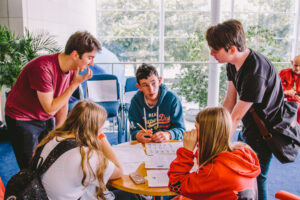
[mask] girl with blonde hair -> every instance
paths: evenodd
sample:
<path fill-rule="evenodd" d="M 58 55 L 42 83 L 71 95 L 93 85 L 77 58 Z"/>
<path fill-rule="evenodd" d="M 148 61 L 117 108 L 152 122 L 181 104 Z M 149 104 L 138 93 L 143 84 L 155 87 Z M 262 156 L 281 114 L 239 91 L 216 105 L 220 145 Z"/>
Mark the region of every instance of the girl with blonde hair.
<path fill-rule="evenodd" d="M 225 108 L 218 107 L 207 108 L 199 112 L 196 118 L 196 129 L 191 131 L 186 131 L 184 134 L 183 146 L 177 150 L 177 157 L 171 164 L 168 174 L 169 178 L 169 186 L 170 190 L 192 199 L 237 199 L 242 196 L 248 199 L 256 199 L 255 189 L 256 179 L 260 172 L 259 162 L 255 153 L 249 146 L 244 143 L 238 142 L 234 143 L 230 143 L 230 133 L 232 126 L 232 122 L 230 114 Z M 194 157 L 196 157 L 198 167 L 196 171 L 190 172 L 194 164 Z M 192 153 L 197 145 L 196 154 Z"/>
<path fill-rule="evenodd" d="M 86 100 L 77 103 L 71 111 L 63 125 L 50 132 L 41 142 L 38 146 L 39 147 L 45 144 L 41 156 L 44 160 L 47 156 L 56 145 L 67 138 L 75 138 L 79 146 L 62 154 L 41 177 L 42 183 L 48 195 L 49 199 L 61 200 L 88 199 L 104 199 L 106 191 L 106 184 L 108 180 L 120 178 L 123 173 L 120 163 L 117 157 L 102 131 L 103 126 L 107 116 L 106 112 L 104 108 L 96 104 Z"/>

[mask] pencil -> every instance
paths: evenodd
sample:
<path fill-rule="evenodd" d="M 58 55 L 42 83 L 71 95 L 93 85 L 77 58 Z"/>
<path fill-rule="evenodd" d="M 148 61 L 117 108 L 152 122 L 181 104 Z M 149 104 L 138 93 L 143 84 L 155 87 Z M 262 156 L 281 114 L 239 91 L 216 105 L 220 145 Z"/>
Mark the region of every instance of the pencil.
<path fill-rule="evenodd" d="M 138 122 L 137 125 L 146 133 L 147 133 L 147 129 L 146 131 Z"/>

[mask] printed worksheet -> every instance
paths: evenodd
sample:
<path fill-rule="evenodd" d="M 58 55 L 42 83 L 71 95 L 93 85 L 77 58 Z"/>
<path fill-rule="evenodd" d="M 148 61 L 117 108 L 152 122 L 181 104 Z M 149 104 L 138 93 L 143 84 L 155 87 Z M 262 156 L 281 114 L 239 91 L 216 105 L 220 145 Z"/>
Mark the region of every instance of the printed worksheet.
<path fill-rule="evenodd" d="M 145 162 L 145 168 L 148 169 L 169 169 L 169 167 L 172 161 L 176 158 L 176 154 L 164 154 L 160 155 L 158 154 L 154 154 L 156 155 L 147 156 Z"/>
<path fill-rule="evenodd" d="M 125 143 L 123 143 L 116 145 L 112 146 L 121 163 L 123 167 L 123 173 L 127 175 L 132 172 L 136 171 L 136 170 L 139 166 L 141 164 L 146 160 L 146 157 L 142 144 L 140 143 L 133 145 L 129 144 L 129 142 Z"/>
<path fill-rule="evenodd" d="M 147 170 L 148 183 L 148 187 L 167 187 L 168 185 L 169 179 L 167 175 L 168 170 Z"/>
<path fill-rule="evenodd" d="M 145 144 L 147 155 L 164 154 L 176 154 L 176 152 L 178 148 L 183 146 L 183 143 L 181 142 L 169 142 L 167 143 L 147 143 Z"/>

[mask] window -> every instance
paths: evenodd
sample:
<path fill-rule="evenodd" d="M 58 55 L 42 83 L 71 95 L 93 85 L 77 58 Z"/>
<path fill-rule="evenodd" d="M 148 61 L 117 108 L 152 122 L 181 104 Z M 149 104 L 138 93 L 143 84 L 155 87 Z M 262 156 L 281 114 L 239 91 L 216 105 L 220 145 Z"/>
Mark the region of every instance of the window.
<path fill-rule="evenodd" d="M 120 61 L 133 62 L 157 62 L 161 63 L 164 80 L 168 85 L 179 92 L 185 99 L 193 101 L 201 107 L 207 105 L 205 100 L 207 95 L 203 89 L 203 84 L 207 86 L 206 82 L 197 84 L 193 83 L 191 73 L 189 70 L 193 70 L 194 76 L 201 77 L 207 80 L 207 71 L 209 55 L 209 51 L 205 39 L 205 32 L 210 24 L 211 6 L 211 1 L 199 0 L 191 0 L 187 1 L 177 0 L 98 0 L 97 6 L 98 20 L 98 38 L 104 46 L 117 55 Z M 294 32 L 300 28 L 294 25 L 297 23 L 297 9 L 298 5 L 296 0 L 220 0 L 221 16 L 221 22 L 233 18 L 240 20 L 243 24 L 247 37 L 247 45 L 268 57 L 274 63 L 278 71 L 289 66 L 289 62 L 293 56 L 293 49 L 298 36 Z M 226 87 L 226 75 L 224 67 L 221 67 L 220 80 L 220 101 L 221 103 Z M 193 89 L 188 93 L 193 95 L 192 100 L 188 95 L 187 88 Z M 191 87 L 182 84 L 190 81 Z M 132 73 L 134 70 L 127 70 Z M 128 76 L 133 74 L 125 74 Z"/>

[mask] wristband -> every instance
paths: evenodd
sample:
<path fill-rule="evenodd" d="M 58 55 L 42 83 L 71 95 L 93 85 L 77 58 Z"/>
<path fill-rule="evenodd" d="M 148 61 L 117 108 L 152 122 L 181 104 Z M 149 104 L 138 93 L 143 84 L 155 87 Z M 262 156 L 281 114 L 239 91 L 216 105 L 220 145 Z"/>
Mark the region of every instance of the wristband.
<path fill-rule="evenodd" d="M 100 140 L 106 137 L 105 134 L 101 133 L 100 135 L 99 133 L 98 139 Z"/>

